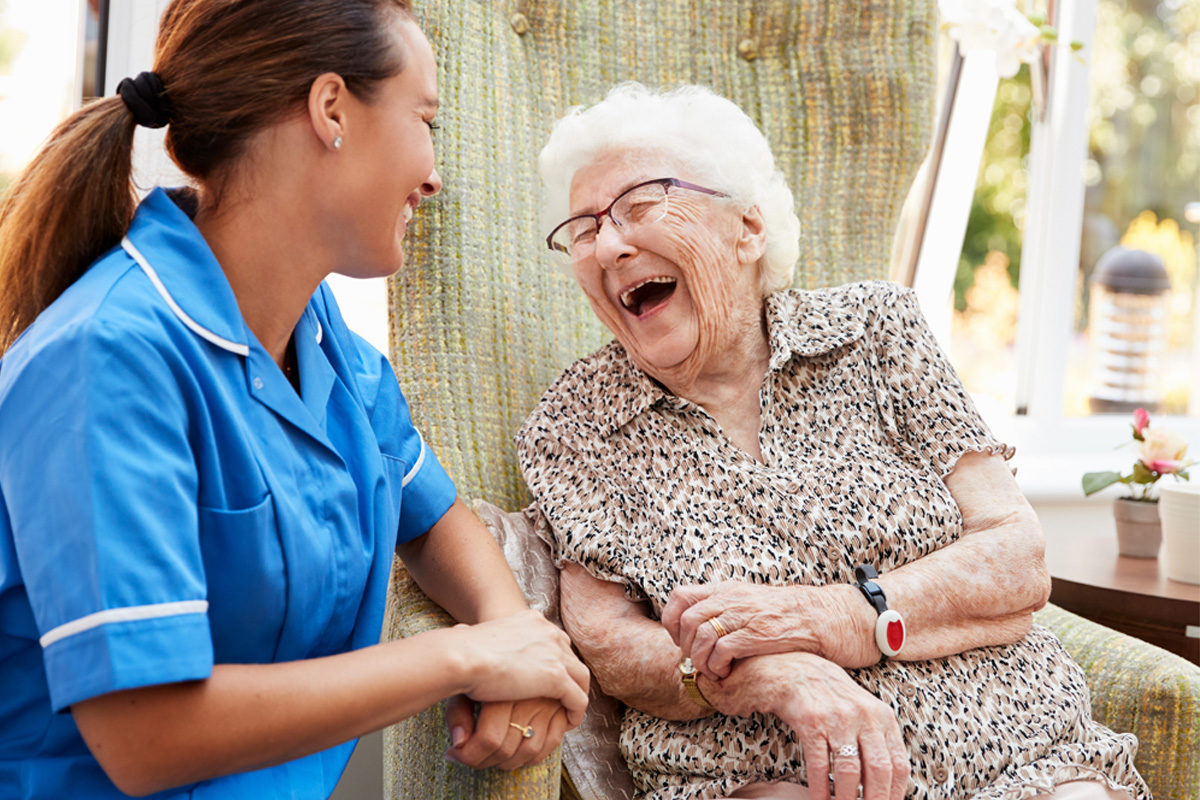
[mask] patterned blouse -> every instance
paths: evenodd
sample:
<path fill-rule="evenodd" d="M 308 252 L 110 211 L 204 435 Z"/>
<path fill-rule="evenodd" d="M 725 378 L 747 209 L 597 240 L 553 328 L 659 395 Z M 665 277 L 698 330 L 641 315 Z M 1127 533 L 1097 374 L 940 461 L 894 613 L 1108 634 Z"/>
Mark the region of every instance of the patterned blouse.
<path fill-rule="evenodd" d="M 884 573 L 952 543 L 961 535 L 962 515 L 943 481 L 964 453 L 977 451 L 1011 457 L 1013 450 L 992 437 L 922 318 L 913 293 L 890 283 L 870 282 L 817 291 L 780 291 L 765 300 L 771 360 L 761 390 L 761 463 L 734 445 L 702 407 L 669 393 L 634 365 L 616 341 L 570 366 L 545 395 L 516 437 L 523 474 L 551 528 L 555 562 L 576 562 L 600 579 L 621 583 L 631 601 L 646 600 L 657 619 L 674 586 L 734 579 L 759 584 L 852 583 L 854 564 L 873 563 Z M 1103 780 L 1141 800 L 1151 797 L 1133 765 L 1136 737 L 1114 733 L 1091 719 L 1088 691 L 1081 671 L 1050 632 L 1037 625 L 1022 641 L 924 662 L 889 661 L 849 672 L 853 679 L 896 711 L 914 769 L 907 797 L 925 800 L 1027 798 L 1073 779 Z M 641 799 L 712 798 L 754 781 L 806 781 L 801 746 L 787 726 L 771 715 L 669 721 L 629 708 L 622 723 L 621 744 Z"/>

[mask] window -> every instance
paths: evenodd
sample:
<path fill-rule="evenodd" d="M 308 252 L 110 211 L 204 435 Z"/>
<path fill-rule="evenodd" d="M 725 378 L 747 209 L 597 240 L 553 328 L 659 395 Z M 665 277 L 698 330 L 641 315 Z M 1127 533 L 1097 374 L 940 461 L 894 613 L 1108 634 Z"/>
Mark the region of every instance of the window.
<path fill-rule="evenodd" d="M 1134 371 L 1157 369 L 1158 423 L 1181 432 L 1200 453 L 1200 350 L 1197 341 L 1197 227 L 1186 219 L 1187 203 L 1200 200 L 1200 5 L 1192 0 L 1060 0 L 1052 4 L 1060 41 L 1080 40 L 1085 47 L 1077 54 L 1064 45 L 1049 47 L 1043 107 L 1029 66 L 998 84 L 959 263 L 953 278 L 953 309 L 948 338 L 951 356 L 990 425 L 1018 447 L 1020 468 L 1047 492 L 1065 498 L 1080 498 L 1079 474 L 1128 460 L 1128 453 L 1111 449 L 1125 438 L 1124 420 L 1101 412 L 1122 410 L 1089 400 L 1097 392 L 1094 363 L 1107 326 L 1129 322 L 1108 308 L 1108 319 L 1095 320 L 1090 284 L 1099 256 L 1118 242 L 1155 252 L 1163 259 L 1172 287 L 1163 299 L 1162 356 L 1158 364 L 1133 364 Z M 923 293 L 923 306 L 938 305 L 928 298 L 951 294 L 949 271 L 937 293 Z"/>

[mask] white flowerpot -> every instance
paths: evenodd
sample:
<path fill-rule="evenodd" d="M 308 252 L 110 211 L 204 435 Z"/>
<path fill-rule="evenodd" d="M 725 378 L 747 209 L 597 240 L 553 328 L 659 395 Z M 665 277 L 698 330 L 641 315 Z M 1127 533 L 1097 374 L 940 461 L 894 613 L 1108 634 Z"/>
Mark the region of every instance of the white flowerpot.
<path fill-rule="evenodd" d="M 1169 579 L 1200 585 L 1200 484 L 1175 483 L 1161 485 L 1160 515 L 1162 522 L 1162 534 L 1166 549 L 1166 572 Z"/>
<path fill-rule="evenodd" d="M 1116 524 L 1119 555 L 1146 558 L 1156 558 L 1162 542 L 1162 533 L 1158 511 L 1158 503 L 1151 501 L 1140 501 L 1124 498 L 1114 500 L 1114 517 Z"/>

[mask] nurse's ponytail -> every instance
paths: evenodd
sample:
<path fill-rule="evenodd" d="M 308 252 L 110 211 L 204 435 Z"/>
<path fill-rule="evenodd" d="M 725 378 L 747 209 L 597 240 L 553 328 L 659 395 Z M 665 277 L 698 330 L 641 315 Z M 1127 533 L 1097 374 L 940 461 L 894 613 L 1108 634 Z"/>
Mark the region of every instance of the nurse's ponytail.
<path fill-rule="evenodd" d="M 0 356 L 47 305 L 75 281 L 92 261 L 119 242 L 130 224 L 135 204 L 131 175 L 131 153 L 135 122 L 125 103 L 118 97 L 95 100 L 60 124 L 34 159 L 0 199 Z"/>
<path fill-rule="evenodd" d="M 394 32 L 397 16 L 412 18 L 408 0 L 258 0 L 249 3 L 224 0 L 173 0 L 164 13 L 156 46 L 154 71 L 123 82 L 120 96 L 94 101 L 61 124 L 33 161 L 0 199 L 0 355 L 98 257 L 118 243 L 129 227 L 136 204 L 130 173 L 133 136 L 137 122 L 155 127 L 167 123 L 165 146 L 176 164 L 204 188 L 206 203 L 218 204 L 221 179 L 247 154 L 252 135 L 304 107 L 313 80 L 324 73 L 340 74 L 349 90 L 366 102 L 372 100 L 380 82 L 402 71 L 405 57 Z"/>

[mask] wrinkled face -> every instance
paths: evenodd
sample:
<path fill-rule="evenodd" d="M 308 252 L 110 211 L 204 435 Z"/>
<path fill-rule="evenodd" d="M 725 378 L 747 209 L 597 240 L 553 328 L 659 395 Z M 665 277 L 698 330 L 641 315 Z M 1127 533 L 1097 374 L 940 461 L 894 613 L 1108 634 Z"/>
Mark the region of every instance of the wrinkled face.
<path fill-rule="evenodd" d="M 762 305 L 757 283 L 757 256 L 743 249 L 744 214 L 731 201 L 685 189 L 671 188 L 666 216 L 652 224 L 618 227 L 604 217 L 592 251 L 573 261 L 573 272 L 597 315 L 618 339 L 639 367 L 669 384 L 688 381 L 731 336 L 735 306 L 756 308 Z M 621 192 L 643 181 L 671 177 L 702 184 L 676 159 L 652 153 L 623 150 L 604 154 L 574 175 L 570 193 L 570 214 L 596 213 L 608 206 Z"/>
<path fill-rule="evenodd" d="M 438 104 L 435 61 L 428 41 L 415 23 L 398 15 L 395 24 L 397 43 L 405 54 L 405 68 L 397 75 L 382 81 L 370 102 L 352 99 L 353 110 L 343 146 L 338 153 L 338 227 L 332 234 L 344 242 L 343 272 L 354 277 L 384 276 L 396 272 L 403 264 L 402 242 L 417 204 L 441 189 L 441 179 L 434 166 L 432 127 Z"/>

